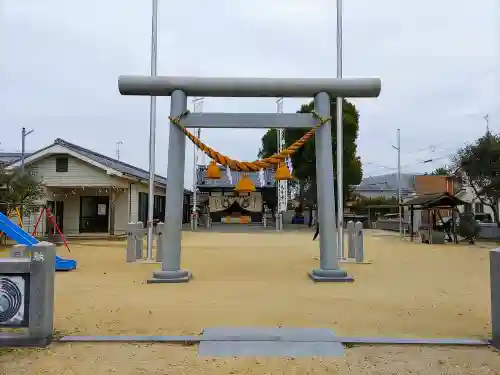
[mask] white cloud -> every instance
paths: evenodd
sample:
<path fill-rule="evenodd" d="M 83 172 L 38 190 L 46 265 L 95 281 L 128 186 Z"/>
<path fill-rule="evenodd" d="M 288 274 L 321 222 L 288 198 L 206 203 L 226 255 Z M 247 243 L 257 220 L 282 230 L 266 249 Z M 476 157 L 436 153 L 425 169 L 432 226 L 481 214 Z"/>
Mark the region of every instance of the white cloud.
<path fill-rule="evenodd" d="M 496 108 L 498 104 L 498 4 L 493 0 L 480 0 L 472 6 L 453 1 L 407 0 L 344 0 L 344 75 L 349 76 L 380 76 L 384 82 L 380 99 L 355 99 L 361 116 L 359 150 L 364 159 L 373 162 L 364 169 L 368 173 L 387 172 L 373 165 L 393 166 L 396 128 L 401 127 L 403 156 L 410 169 L 421 170 L 432 166 L 419 164 L 411 151 L 445 140 L 450 150 L 484 131 L 483 113 L 490 112 L 491 128 L 500 132 L 500 114 Z M 121 74 L 149 74 L 151 2 L 120 0 L 74 2 L 59 0 L 4 0 L 0 25 L 0 41 L 2 56 L 0 60 L 1 140 L 3 149 L 18 149 L 20 129 L 22 125 L 35 129 L 37 136 L 29 139 L 28 148 L 41 147 L 60 137 L 113 156 L 116 140 L 122 141 L 122 157 L 129 162 L 148 168 L 148 98 L 122 97 L 117 90 L 117 77 Z M 159 75 L 314 77 L 336 76 L 335 35 L 336 23 L 335 2 L 323 0 L 237 0 L 185 1 L 161 0 L 159 11 Z M 206 142 L 235 158 L 254 159 L 262 131 L 205 130 L 203 136 Z M 204 111 L 275 111 L 274 99 L 231 99 L 209 98 L 205 102 Z M 169 99 L 160 99 L 158 103 L 157 172 L 166 172 Z M 306 100 L 286 99 L 285 110 L 293 113 Z M 191 169 L 192 151 L 188 150 L 186 163 Z M 185 180 L 191 181 L 191 172 L 188 168 Z"/>

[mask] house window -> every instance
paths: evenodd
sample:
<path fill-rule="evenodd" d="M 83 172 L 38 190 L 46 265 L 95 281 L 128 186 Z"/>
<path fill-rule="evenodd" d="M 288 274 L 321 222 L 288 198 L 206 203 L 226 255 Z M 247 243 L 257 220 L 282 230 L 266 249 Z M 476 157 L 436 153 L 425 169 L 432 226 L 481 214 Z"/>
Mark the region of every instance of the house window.
<path fill-rule="evenodd" d="M 66 157 L 60 157 L 56 158 L 56 172 L 68 172 L 68 158 Z"/>
<path fill-rule="evenodd" d="M 475 213 L 483 213 L 484 211 L 484 207 L 483 203 L 479 202 L 476 202 L 475 205 Z"/>
<path fill-rule="evenodd" d="M 464 206 L 464 212 L 467 213 L 472 213 L 472 204 L 470 203 L 465 203 Z"/>
<path fill-rule="evenodd" d="M 146 227 L 148 219 L 148 194 L 143 192 L 139 192 L 138 207 L 138 218 Z M 165 209 L 166 197 L 164 196 L 154 195 L 154 203 L 153 218 L 157 220 L 164 221 L 165 219 Z"/>
<path fill-rule="evenodd" d="M 143 223 L 145 227 L 147 225 L 148 207 L 148 195 L 147 193 L 139 192 L 138 197 L 138 217 L 139 221 Z"/>

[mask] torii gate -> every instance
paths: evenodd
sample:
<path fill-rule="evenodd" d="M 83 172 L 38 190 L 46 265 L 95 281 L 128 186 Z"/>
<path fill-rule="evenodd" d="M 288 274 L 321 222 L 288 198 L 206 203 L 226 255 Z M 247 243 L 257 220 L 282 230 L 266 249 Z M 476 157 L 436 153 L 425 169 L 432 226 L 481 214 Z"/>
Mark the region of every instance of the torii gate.
<path fill-rule="evenodd" d="M 187 96 L 206 97 L 314 97 L 315 109 L 318 115 L 325 119 L 330 118 L 330 97 L 378 97 L 381 90 L 381 80 L 377 78 L 345 78 L 341 79 L 325 78 L 218 78 L 143 76 L 120 76 L 118 80 L 119 91 L 123 95 L 156 96 L 171 96 L 171 118 L 182 118 L 183 126 L 191 128 L 310 128 L 318 124 L 318 119 L 307 113 L 262 113 L 258 114 L 214 113 L 187 113 Z M 184 184 L 185 152 L 186 137 L 181 128 L 171 122 L 169 135 L 165 221 L 165 239 L 161 254 L 162 263 L 161 270 L 153 273 L 153 277 L 147 283 L 173 283 L 190 281 L 192 275 L 190 271 L 180 269 L 181 239 Z M 312 280 L 333 282 L 354 280 L 345 271 L 339 268 L 336 221 L 331 130 L 331 123 L 328 119 L 316 132 L 316 158 L 318 215 L 322 230 L 320 238 L 320 267 L 309 272 L 309 276 Z"/>

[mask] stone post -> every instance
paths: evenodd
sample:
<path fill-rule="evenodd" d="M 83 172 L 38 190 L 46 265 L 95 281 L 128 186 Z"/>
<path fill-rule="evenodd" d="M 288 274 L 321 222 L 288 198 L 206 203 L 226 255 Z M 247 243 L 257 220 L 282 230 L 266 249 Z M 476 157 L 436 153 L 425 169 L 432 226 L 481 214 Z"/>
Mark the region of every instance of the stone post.
<path fill-rule="evenodd" d="M 140 221 L 135 224 L 135 230 L 134 234 L 135 242 L 135 247 L 136 259 L 142 259 L 143 257 L 143 248 L 144 228 L 144 224 Z"/>
<path fill-rule="evenodd" d="M 56 249 L 54 244 L 46 242 L 41 242 L 27 248 L 30 254 L 30 295 L 29 324 L 28 332 L 31 339 L 42 342 L 50 342 L 52 338 L 54 326 L 54 289 Z"/>
<path fill-rule="evenodd" d="M 347 223 L 347 227 L 348 247 L 348 254 L 347 258 L 350 259 L 354 259 L 355 257 L 355 226 L 353 221 L 348 221 Z"/>
<path fill-rule="evenodd" d="M 355 257 L 357 263 L 363 263 L 364 261 L 364 240 L 363 235 L 364 237 L 363 228 L 363 223 L 359 221 L 355 223 L 354 232 L 355 255 L 354 253 Z"/>
<path fill-rule="evenodd" d="M 493 249 L 490 253 L 490 276 L 491 298 L 491 314 L 492 336 L 492 344 L 495 348 L 500 349 L 500 248 L 496 248 L 498 249 Z"/>
<path fill-rule="evenodd" d="M 143 230 L 144 230 L 142 222 L 134 223 L 130 222 L 127 226 L 127 243 L 126 258 L 126 262 L 134 262 L 138 259 L 142 259 L 142 244 Z"/>
<path fill-rule="evenodd" d="M 164 245 L 164 223 L 162 222 L 158 222 L 156 226 L 156 261 L 161 263 L 162 259 L 162 253 Z"/>

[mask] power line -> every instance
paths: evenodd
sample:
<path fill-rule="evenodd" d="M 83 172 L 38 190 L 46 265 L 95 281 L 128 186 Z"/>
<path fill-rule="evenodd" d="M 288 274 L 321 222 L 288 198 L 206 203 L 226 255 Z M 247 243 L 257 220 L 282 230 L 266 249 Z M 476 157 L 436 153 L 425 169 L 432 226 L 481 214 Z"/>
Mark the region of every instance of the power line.
<path fill-rule="evenodd" d="M 487 75 L 495 71 L 500 68 L 500 64 L 498 64 L 490 68 L 485 71 L 479 73 L 472 78 L 470 78 L 464 82 L 463 82 L 461 86 L 468 85 L 475 82 L 479 78 Z M 431 150 L 430 151 L 434 152 L 437 148 L 446 142 L 440 142 L 438 143 L 433 143 L 425 147 L 416 150 L 410 151 L 406 151 L 403 155 L 408 156 Z M 464 91 L 462 87 L 460 90 L 454 89 L 444 93 L 443 96 L 446 96 L 448 98 L 455 96 L 453 95 L 462 94 Z M 487 131 L 490 131 L 489 124 L 489 115 L 487 114 L 483 117 L 486 122 L 486 127 Z M 420 161 L 424 162 L 425 160 Z"/>

